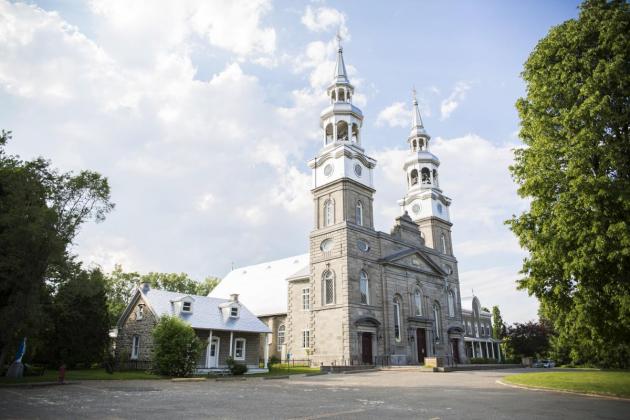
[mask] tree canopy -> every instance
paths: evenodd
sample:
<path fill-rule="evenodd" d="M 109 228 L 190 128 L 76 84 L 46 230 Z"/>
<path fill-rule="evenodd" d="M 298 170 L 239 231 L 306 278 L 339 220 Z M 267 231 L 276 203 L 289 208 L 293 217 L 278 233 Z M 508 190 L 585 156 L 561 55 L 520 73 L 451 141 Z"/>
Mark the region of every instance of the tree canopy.
<path fill-rule="evenodd" d="M 12 134 L 3 130 L 0 134 L 0 359 L 1 367 L 10 349 L 25 336 L 32 337 L 50 327 L 50 306 L 55 295 L 71 277 L 69 267 L 74 266 L 75 273 L 81 270 L 80 265 L 75 265 L 69 247 L 78 232 L 80 225 L 90 220 L 100 221 L 115 207 L 110 201 L 110 189 L 106 178 L 95 172 L 81 171 L 78 175 L 71 172 L 63 173 L 52 167 L 50 162 L 42 158 L 26 161 L 6 153 L 5 147 Z"/>
<path fill-rule="evenodd" d="M 577 363 L 587 361 L 601 365 L 627 367 L 630 361 L 630 181 L 630 5 L 624 1 L 587 0 L 582 4 L 579 16 L 553 28 L 537 45 L 526 62 L 522 75 L 527 87 L 527 96 L 518 100 L 517 107 L 521 122 L 520 137 L 526 146 L 516 150 L 512 174 L 519 186 L 518 193 L 530 201 L 529 210 L 507 222 L 529 254 L 524 262 L 519 287 L 536 296 L 541 302 L 542 315 L 553 321 L 558 337 L 553 340 L 555 346 L 564 347 L 571 360 Z"/>

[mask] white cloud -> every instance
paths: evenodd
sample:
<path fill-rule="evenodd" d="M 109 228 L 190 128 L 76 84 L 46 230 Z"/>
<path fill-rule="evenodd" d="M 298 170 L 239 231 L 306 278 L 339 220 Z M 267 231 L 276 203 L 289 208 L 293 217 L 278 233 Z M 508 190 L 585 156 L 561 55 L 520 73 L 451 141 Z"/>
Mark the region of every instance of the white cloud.
<path fill-rule="evenodd" d="M 412 110 L 403 102 L 396 102 L 380 111 L 376 120 L 376 125 L 379 126 L 387 125 L 391 127 L 403 127 L 410 126 L 412 117 Z"/>
<path fill-rule="evenodd" d="M 455 86 L 450 95 L 441 102 L 441 119 L 444 120 L 450 117 L 450 116 L 459 106 L 466 96 L 467 92 L 472 86 L 468 83 L 463 81 L 459 81 Z"/>
<path fill-rule="evenodd" d="M 345 17 L 343 13 L 336 9 L 327 7 L 319 7 L 315 10 L 309 5 L 306 9 L 304 14 L 301 19 L 301 22 L 310 30 L 316 32 L 326 31 L 332 29 L 339 30 L 342 37 L 346 38 L 348 35 L 347 27 L 345 25 Z"/>

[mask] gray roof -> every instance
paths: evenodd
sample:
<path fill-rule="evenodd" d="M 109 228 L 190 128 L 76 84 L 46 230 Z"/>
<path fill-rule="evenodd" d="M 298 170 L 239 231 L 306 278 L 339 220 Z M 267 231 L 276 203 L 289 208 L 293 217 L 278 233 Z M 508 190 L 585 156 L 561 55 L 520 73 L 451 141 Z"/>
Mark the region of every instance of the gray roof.
<path fill-rule="evenodd" d="M 177 315 L 183 320 L 190 324 L 193 328 L 218 330 L 252 332 L 263 333 L 269 333 L 272 331 L 264 324 L 240 302 L 239 318 L 224 317 L 219 305 L 230 302 L 230 299 L 225 299 L 179 293 L 160 290 L 152 288 L 148 290 L 137 289 L 144 300 L 157 316 L 172 315 Z M 175 313 L 173 302 L 178 301 L 188 296 L 193 299 L 192 313 Z"/>

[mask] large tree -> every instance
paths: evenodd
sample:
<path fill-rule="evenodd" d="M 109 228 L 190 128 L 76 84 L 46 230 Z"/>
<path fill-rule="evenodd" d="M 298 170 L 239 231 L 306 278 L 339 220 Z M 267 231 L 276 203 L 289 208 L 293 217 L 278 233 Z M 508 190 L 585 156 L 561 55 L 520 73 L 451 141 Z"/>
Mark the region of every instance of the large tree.
<path fill-rule="evenodd" d="M 69 279 L 61 284 L 53 299 L 51 314 L 53 326 L 49 332 L 48 339 L 49 361 L 63 361 L 71 367 L 78 363 L 84 363 L 88 364 L 101 361 L 106 352 L 109 340 L 108 332 L 110 324 L 106 301 L 106 289 L 103 273 L 97 268 L 86 270 L 76 263 L 71 271 Z"/>
<path fill-rule="evenodd" d="M 516 102 L 521 124 L 520 137 L 526 146 L 516 150 L 512 174 L 519 187 L 519 194 L 530 201 L 530 209 L 508 222 L 529 255 L 524 262 L 519 286 L 540 299 L 543 316 L 553 321 L 558 337 L 553 343 L 568 347 L 571 359 L 576 362 L 588 361 L 603 365 L 628 366 L 630 359 L 630 14 L 630 5 L 624 1 L 588 0 L 581 5 L 579 17 L 555 27 L 538 44 L 526 62 L 522 75 L 527 87 L 527 95 Z"/>
<path fill-rule="evenodd" d="M 2 131 L 0 137 L 0 366 L 2 366 L 7 355 L 23 336 L 32 336 L 42 330 L 42 324 L 48 322 L 48 317 L 42 316 L 43 303 L 48 302 L 67 278 L 67 267 L 72 258 L 69 248 L 81 224 L 89 220 L 101 221 L 112 208 L 108 180 L 96 172 L 83 171 L 76 175 L 72 173 L 62 173 L 52 167 L 50 162 L 42 158 L 26 161 L 6 153 L 5 148 L 7 142 L 11 137 L 10 133 Z"/>

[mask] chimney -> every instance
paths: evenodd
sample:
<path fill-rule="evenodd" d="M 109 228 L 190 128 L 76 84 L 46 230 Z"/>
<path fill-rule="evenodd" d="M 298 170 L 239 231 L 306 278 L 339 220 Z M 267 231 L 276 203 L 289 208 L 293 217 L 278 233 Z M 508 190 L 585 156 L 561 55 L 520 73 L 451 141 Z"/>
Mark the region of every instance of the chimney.
<path fill-rule="evenodd" d="M 146 282 L 145 282 L 140 285 L 140 287 L 141 291 L 146 294 L 150 289 L 150 283 Z"/>
<path fill-rule="evenodd" d="M 230 294 L 230 298 L 232 302 L 238 302 L 238 298 L 239 294 Z"/>

